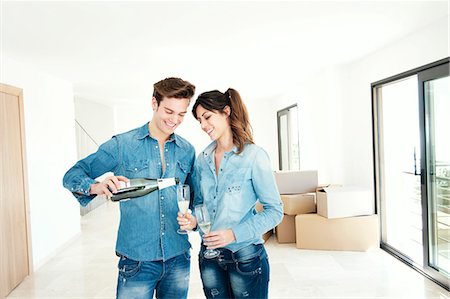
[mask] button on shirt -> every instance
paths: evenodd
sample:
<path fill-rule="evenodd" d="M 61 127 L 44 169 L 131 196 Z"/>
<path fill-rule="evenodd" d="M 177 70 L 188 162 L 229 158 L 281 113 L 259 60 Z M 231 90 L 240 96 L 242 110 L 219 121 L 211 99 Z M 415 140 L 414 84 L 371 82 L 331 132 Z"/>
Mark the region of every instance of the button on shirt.
<path fill-rule="evenodd" d="M 246 144 L 243 151 L 238 155 L 236 146 L 232 151 L 223 154 L 217 176 L 214 157 L 217 142 L 213 142 L 199 155 L 196 161 L 196 178 L 195 182 L 198 189 L 196 193 L 194 205 L 204 202 L 212 219 L 212 226 L 211 231 L 226 229 L 232 229 L 235 236 L 236 241 L 227 245 L 226 248 L 234 252 L 248 245 L 263 243 L 262 234 L 274 227 L 280 222 L 283 216 L 283 208 L 278 189 L 272 172 L 269 158 L 266 152 L 260 147 L 254 144 Z M 258 199 L 265 209 L 258 214 L 255 209 L 255 204 Z"/>
<path fill-rule="evenodd" d="M 97 152 L 76 163 L 65 175 L 63 181 L 64 186 L 69 189 L 83 206 L 87 205 L 95 196 L 89 195 L 90 186 L 97 182 L 93 179 L 111 170 L 116 175 L 121 175 L 130 179 L 135 178 L 167 178 L 176 177 L 183 183 L 191 184 L 192 172 L 195 159 L 195 151 L 192 145 L 180 136 L 172 134 L 164 146 L 164 159 L 167 164 L 164 175 L 162 171 L 160 153 L 158 141 L 151 136 L 148 129 L 148 123 L 141 127 L 123 134 L 116 135 L 110 140 L 100 146 Z M 166 260 L 188 251 L 190 247 L 187 236 L 176 232 L 179 227 L 176 219 L 178 211 L 176 192 L 176 187 L 172 186 L 143 196 L 120 202 L 120 221 L 116 245 L 116 251 L 120 254 L 138 261 L 147 261 Z"/>

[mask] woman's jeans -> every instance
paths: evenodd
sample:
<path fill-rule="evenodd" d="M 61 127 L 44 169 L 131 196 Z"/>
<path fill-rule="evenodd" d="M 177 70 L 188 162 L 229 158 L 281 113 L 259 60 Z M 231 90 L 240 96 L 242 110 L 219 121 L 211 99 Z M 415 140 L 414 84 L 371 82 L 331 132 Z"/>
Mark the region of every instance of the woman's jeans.
<path fill-rule="evenodd" d="M 257 245 L 250 245 L 241 249 L 234 253 L 227 249 L 219 248 L 220 255 L 213 259 L 207 259 L 203 257 L 203 252 L 207 249 L 202 245 L 199 256 L 199 263 L 204 292 L 207 298 L 268 298 L 269 269 L 268 256 L 262 243 Z"/>
<path fill-rule="evenodd" d="M 151 299 L 156 289 L 156 298 L 178 299 L 187 298 L 189 282 L 190 264 L 190 254 L 189 251 L 177 256 L 166 261 L 151 261 L 147 262 L 135 261 L 121 255 L 118 266 L 119 270 L 117 288 L 117 299 Z"/>

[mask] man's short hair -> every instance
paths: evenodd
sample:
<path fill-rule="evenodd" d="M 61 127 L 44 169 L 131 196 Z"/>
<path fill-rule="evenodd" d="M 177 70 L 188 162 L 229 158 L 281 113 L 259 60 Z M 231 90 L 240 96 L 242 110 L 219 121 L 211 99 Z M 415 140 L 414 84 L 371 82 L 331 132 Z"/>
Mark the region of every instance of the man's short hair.
<path fill-rule="evenodd" d="M 194 96 L 195 90 L 195 86 L 189 82 L 181 79 L 182 78 L 169 77 L 158 82 L 154 84 L 154 88 L 153 97 L 155 97 L 158 104 L 158 106 L 163 99 L 163 97 L 172 98 L 180 98 L 178 99 L 185 98 L 190 99 Z"/>

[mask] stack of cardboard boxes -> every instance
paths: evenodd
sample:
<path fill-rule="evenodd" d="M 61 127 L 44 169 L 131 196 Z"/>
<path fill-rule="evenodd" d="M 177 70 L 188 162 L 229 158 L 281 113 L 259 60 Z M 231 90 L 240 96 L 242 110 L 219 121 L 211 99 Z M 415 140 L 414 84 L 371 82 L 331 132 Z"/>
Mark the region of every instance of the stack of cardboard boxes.
<path fill-rule="evenodd" d="M 276 229 L 277 239 L 279 243 L 296 243 L 296 248 L 307 249 L 364 251 L 372 247 L 379 247 L 379 234 L 378 217 L 374 213 L 374 201 L 371 191 L 362 188 L 334 186 L 317 187 L 317 171 L 299 171 L 297 172 L 276 172 L 275 176 L 284 206 L 284 219 Z M 311 187 L 315 193 L 311 194 Z M 294 191 L 298 193 L 292 195 Z"/>
<path fill-rule="evenodd" d="M 284 205 L 284 216 L 282 221 L 276 228 L 276 235 L 278 243 L 292 243 L 296 242 L 295 219 L 297 215 L 312 213 L 316 213 L 315 193 L 301 193 L 292 195 L 286 194 L 280 195 Z"/>
<path fill-rule="evenodd" d="M 315 193 L 317 186 L 318 179 L 317 175 L 317 171 L 304 171 L 286 172 L 276 172 L 275 177 L 284 207 L 284 216 L 282 221 L 276 228 L 276 236 L 279 243 L 296 243 L 295 219 L 296 215 L 308 214 L 309 213 L 316 213 L 316 204 Z"/>

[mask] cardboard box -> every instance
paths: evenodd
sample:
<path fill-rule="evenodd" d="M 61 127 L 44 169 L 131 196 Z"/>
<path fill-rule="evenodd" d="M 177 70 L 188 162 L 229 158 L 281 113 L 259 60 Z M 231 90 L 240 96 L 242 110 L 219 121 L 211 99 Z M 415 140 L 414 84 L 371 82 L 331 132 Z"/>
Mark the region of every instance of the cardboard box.
<path fill-rule="evenodd" d="M 329 187 L 321 188 L 317 189 L 316 197 L 317 207 L 317 214 L 330 219 L 374 214 L 374 202 L 371 190 L 355 187 L 349 187 L 331 186 Z"/>
<path fill-rule="evenodd" d="M 318 176 L 317 171 L 275 171 L 274 174 L 275 178 L 280 194 L 299 194 L 304 193 L 315 192 L 318 184 Z"/>
<path fill-rule="evenodd" d="M 296 241 L 295 219 L 296 216 L 284 215 L 282 222 L 276 227 L 276 233 L 277 241 L 280 243 L 295 243 Z"/>
<path fill-rule="evenodd" d="M 303 249 L 332 250 L 364 251 L 372 247 L 379 247 L 379 234 L 378 215 L 364 216 L 334 219 L 328 219 L 316 214 L 306 214 L 302 215 L 297 215 L 295 219 L 296 233 L 296 247 Z"/>
<path fill-rule="evenodd" d="M 263 240 L 265 241 L 263 242 L 267 242 L 267 241 L 273 233 L 273 230 L 270 230 L 268 231 L 262 235 Z"/>
<path fill-rule="evenodd" d="M 294 194 L 290 195 L 286 194 L 280 196 L 283 203 L 284 214 L 289 215 L 305 214 L 310 213 L 315 213 L 316 211 L 315 193 L 309 193 L 305 194 Z"/>

